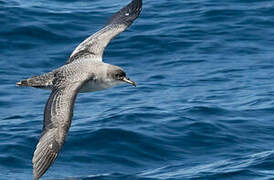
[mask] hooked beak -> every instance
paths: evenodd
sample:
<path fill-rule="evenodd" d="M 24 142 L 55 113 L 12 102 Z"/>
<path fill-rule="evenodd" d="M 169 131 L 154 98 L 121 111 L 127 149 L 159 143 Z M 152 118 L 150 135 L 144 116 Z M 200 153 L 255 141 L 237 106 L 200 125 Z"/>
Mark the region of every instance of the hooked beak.
<path fill-rule="evenodd" d="M 129 77 L 125 77 L 121 80 L 132 85 L 136 87 L 136 82 L 133 81 L 128 78 Z"/>

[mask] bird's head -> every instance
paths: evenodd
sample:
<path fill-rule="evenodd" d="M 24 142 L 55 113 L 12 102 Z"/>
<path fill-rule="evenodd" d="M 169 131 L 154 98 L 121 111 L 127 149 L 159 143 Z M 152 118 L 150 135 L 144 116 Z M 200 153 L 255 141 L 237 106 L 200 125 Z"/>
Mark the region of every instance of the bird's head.
<path fill-rule="evenodd" d="M 128 83 L 136 87 L 136 82 L 133 81 L 129 79 L 126 75 L 125 71 L 119 67 L 117 66 L 111 66 L 108 70 L 107 75 L 109 78 L 117 82 L 118 83 Z"/>

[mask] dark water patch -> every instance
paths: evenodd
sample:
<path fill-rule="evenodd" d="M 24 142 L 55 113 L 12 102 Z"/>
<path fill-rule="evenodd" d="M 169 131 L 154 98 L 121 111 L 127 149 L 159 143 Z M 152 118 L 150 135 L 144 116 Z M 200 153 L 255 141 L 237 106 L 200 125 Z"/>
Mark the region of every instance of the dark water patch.
<path fill-rule="evenodd" d="M 187 109 L 189 114 L 195 114 L 197 113 L 201 115 L 208 115 L 206 116 L 215 115 L 221 115 L 225 113 L 226 113 L 230 112 L 225 109 L 223 109 L 219 107 L 211 107 L 197 106 L 199 107 L 194 107 L 190 109 Z"/>
<path fill-rule="evenodd" d="M 72 146 L 76 147 L 81 146 L 86 146 L 87 150 L 91 148 L 97 151 L 102 151 L 107 154 L 108 150 L 112 154 L 116 154 L 115 151 L 120 151 L 119 156 L 129 157 L 129 156 L 135 159 L 134 157 L 142 157 L 142 159 L 161 161 L 168 157 L 168 153 L 166 151 L 162 146 L 164 144 L 159 140 L 155 138 L 149 137 L 138 133 L 126 131 L 121 129 L 101 129 L 96 131 L 90 135 L 87 132 L 83 134 L 83 138 L 77 140 L 73 142 Z M 90 143 L 85 145 L 85 142 L 92 142 Z M 153 144 L 149 143 L 153 141 Z M 151 152 L 155 152 L 152 155 Z M 121 152 L 121 148 L 123 149 Z M 80 137 L 80 135 L 77 136 Z"/>
<path fill-rule="evenodd" d="M 12 116 L 4 118 L 2 119 L 5 120 L 18 119 L 22 119 L 23 117 L 19 115 L 14 115 L 16 116 Z"/>
<path fill-rule="evenodd" d="M 11 168 L 12 166 L 13 168 L 14 164 L 18 164 L 17 165 L 22 167 L 23 166 L 25 165 L 20 158 L 12 157 L 0 157 L 0 162 L 1 164 Z"/>
<path fill-rule="evenodd" d="M 244 12 L 239 10 L 227 9 L 213 9 L 204 13 L 204 15 L 203 15 L 206 20 L 207 23 L 227 22 L 232 21 L 230 20 L 236 21 L 241 18 L 244 14 Z"/>
<path fill-rule="evenodd" d="M 267 152 L 261 153 L 262 155 L 261 159 L 257 160 L 254 164 L 250 166 L 250 168 L 255 170 L 255 171 L 257 170 L 264 169 L 265 172 L 271 171 L 272 170 L 274 165 L 273 156 L 273 152 L 269 151 L 271 152 Z"/>
<path fill-rule="evenodd" d="M 11 32 L 4 32 L 3 35 L 8 36 L 11 38 L 16 39 L 27 41 L 36 41 L 36 42 L 40 40 L 45 41 L 53 42 L 55 41 L 59 41 L 65 39 L 65 38 L 60 35 L 57 34 L 46 30 L 42 27 L 39 27 L 31 25 L 32 26 L 26 26 L 15 29 Z M 43 38 L 41 38 L 41 34 L 43 34 Z M 20 37 L 18 37 L 18 34 L 20 34 Z"/>

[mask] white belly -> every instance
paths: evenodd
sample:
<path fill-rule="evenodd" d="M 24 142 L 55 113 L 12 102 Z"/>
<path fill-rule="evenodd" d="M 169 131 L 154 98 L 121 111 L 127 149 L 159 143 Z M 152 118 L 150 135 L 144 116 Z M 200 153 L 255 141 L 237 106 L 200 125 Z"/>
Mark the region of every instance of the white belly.
<path fill-rule="evenodd" d="M 111 81 L 102 81 L 96 80 L 98 81 L 91 80 L 86 83 L 85 83 L 83 87 L 81 88 L 80 93 L 90 92 L 103 90 L 114 86 L 115 85 L 120 84 L 116 81 L 117 82 Z"/>

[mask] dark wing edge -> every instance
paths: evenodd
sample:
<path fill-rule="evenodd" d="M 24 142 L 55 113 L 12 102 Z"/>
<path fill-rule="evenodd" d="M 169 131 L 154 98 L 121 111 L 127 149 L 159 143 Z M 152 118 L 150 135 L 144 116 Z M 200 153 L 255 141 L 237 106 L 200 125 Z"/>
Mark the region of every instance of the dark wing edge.
<path fill-rule="evenodd" d="M 81 58 L 91 58 L 95 60 L 96 61 L 102 61 L 102 59 L 103 53 L 105 48 L 113 38 L 122 32 L 133 23 L 135 19 L 139 16 L 142 9 L 142 0 L 132 0 L 132 2 L 114 14 L 103 28 L 94 34 L 89 37 L 77 46 L 75 50 L 72 53 L 69 60 L 66 62 L 67 64 L 72 62 Z"/>
<path fill-rule="evenodd" d="M 135 19 L 139 16 L 142 9 L 142 0 L 133 0 L 133 1 L 123 8 L 117 12 L 113 15 L 112 16 L 108 21 L 106 25 L 106 26 L 116 24 L 123 24 L 127 26 L 127 27 L 131 25 Z"/>
<path fill-rule="evenodd" d="M 76 97 L 80 89 L 85 81 L 81 82 L 78 82 L 72 85 L 64 87 L 54 89 L 51 94 L 46 105 L 44 113 L 44 124 L 42 132 L 41 137 L 36 147 L 32 161 L 33 165 L 33 172 L 34 180 L 38 180 L 48 169 L 56 159 L 65 141 L 66 136 L 70 127 L 73 114 L 73 110 Z"/>

